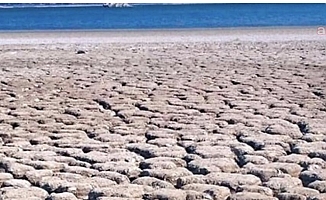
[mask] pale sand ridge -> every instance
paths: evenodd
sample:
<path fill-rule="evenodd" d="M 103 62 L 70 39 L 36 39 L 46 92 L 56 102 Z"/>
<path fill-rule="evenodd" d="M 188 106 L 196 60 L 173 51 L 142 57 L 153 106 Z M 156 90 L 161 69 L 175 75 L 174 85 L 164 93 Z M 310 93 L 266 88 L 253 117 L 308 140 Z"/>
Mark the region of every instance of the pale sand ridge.
<path fill-rule="evenodd" d="M 80 38 L 82 38 L 82 43 L 136 43 L 140 42 L 151 43 L 174 42 L 222 42 L 235 40 L 250 41 L 262 41 L 266 42 L 271 41 L 284 41 L 317 40 L 326 40 L 326 35 L 317 35 L 317 27 L 312 27 L 304 28 L 298 27 L 270 28 L 230 28 L 210 29 L 162 30 L 132 30 L 92 31 L 78 31 L 74 30 L 60 31 L 42 31 L 28 32 L 24 31 L 16 32 L 0 32 L 0 44 L 42 44 L 65 43 L 80 43 Z"/>

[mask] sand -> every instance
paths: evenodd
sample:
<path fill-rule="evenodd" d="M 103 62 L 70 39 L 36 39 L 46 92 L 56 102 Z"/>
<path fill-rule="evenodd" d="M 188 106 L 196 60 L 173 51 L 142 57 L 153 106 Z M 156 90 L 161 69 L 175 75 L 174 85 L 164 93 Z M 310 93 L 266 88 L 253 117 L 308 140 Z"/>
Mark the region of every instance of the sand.
<path fill-rule="evenodd" d="M 58 31 L 38 31 L 30 32 L 26 31 L 6 32 L 0 32 L 0 44 L 39 44 L 68 43 L 72 44 L 87 43 L 93 44 L 102 43 L 159 43 L 182 42 L 221 42 L 237 40 L 246 41 L 266 42 L 273 41 L 294 41 L 307 40 L 311 41 L 320 40 L 326 41 L 326 35 L 318 35 L 318 27 L 310 27 L 306 28 L 298 27 L 276 27 L 278 28 L 262 27 L 260 28 L 255 27 L 251 28 L 231 28 L 209 29 L 182 29 L 160 30 L 114 30 L 110 31 L 104 30 L 98 30 L 80 31 L 76 30 Z M 82 43 L 80 40 L 82 37 Z"/>
<path fill-rule="evenodd" d="M 317 28 L 297 28 L 253 28 L 241 29 L 120 31 L 12 32 L 0 32 L 0 190 L 3 199 L 164 199 L 172 200 L 199 199 L 259 199 L 263 200 L 282 199 L 325 199 L 326 177 L 326 42 L 326 36 L 316 35 Z"/>

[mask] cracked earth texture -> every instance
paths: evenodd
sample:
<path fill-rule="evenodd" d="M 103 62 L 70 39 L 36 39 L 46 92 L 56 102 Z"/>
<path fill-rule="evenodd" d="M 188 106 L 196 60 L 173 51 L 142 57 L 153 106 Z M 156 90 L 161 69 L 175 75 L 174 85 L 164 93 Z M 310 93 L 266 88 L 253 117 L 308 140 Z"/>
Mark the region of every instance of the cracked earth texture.
<path fill-rule="evenodd" d="M 141 200 L 195 200 L 204 199 L 227 200 L 326 200 L 326 68 L 325 43 L 316 41 L 276 42 L 250 42 L 232 41 L 226 42 L 105 44 L 59 44 L 2 45 L 0 52 L 0 199 L 30 200 L 34 199 L 61 200 L 85 199 L 94 200 Z M 86 52 L 77 54 L 78 49 Z"/>

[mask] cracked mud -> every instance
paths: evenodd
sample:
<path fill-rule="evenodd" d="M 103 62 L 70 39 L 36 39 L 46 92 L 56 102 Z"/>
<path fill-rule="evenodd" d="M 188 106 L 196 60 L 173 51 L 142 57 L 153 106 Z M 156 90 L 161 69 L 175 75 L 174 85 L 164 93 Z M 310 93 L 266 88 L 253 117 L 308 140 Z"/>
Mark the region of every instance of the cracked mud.
<path fill-rule="evenodd" d="M 63 45 L 56 44 L 40 45 L 2 45 L 0 52 L 1 65 L 0 70 L 0 199 L 46 199 L 50 200 L 77 199 L 102 200 L 124 199 L 197 200 L 201 199 L 230 200 L 326 200 L 326 66 L 325 43 L 311 41 L 293 42 L 234 42 L 162 43 Z"/>

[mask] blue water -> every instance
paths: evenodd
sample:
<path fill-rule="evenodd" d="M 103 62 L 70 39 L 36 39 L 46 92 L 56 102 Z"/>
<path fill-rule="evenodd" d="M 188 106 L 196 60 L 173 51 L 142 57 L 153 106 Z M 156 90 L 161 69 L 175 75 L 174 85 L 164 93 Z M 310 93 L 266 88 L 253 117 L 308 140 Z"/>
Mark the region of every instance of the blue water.
<path fill-rule="evenodd" d="M 326 26 L 326 4 L 199 4 L 177 5 L 141 5 L 137 4 L 130 8 L 105 8 L 100 5 L 81 7 L 26 7 L 0 8 L 0 30 L 51 30 L 74 29 L 149 29 L 172 28 L 208 28 L 231 27 L 246 27 L 269 26 Z"/>

